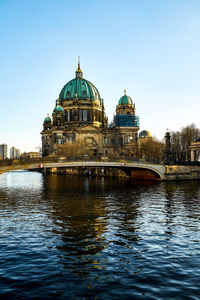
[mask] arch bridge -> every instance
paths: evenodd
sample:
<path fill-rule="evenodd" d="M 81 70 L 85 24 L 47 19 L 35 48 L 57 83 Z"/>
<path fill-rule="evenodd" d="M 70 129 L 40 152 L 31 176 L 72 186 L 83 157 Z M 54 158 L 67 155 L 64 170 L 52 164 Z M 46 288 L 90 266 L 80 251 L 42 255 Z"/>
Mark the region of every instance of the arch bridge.
<path fill-rule="evenodd" d="M 84 169 L 89 170 L 97 168 L 102 170 L 110 168 L 111 169 L 116 169 L 120 170 L 125 173 L 129 177 L 134 179 L 157 180 L 165 180 L 165 166 L 160 164 L 145 163 L 138 161 L 132 161 L 122 160 L 118 161 L 114 160 L 105 161 L 99 160 L 100 161 L 92 160 L 82 159 L 70 161 L 63 160 L 57 161 L 45 161 L 42 159 L 34 162 L 34 160 L 27 162 L 17 164 L 13 164 L 5 166 L 0 166 L 0 173 L 17 170 L 35 170 L 43 172 L 47 172 L 53 170 L 51 169 L 58 170 L 65 168 L 80 168 Z"/>

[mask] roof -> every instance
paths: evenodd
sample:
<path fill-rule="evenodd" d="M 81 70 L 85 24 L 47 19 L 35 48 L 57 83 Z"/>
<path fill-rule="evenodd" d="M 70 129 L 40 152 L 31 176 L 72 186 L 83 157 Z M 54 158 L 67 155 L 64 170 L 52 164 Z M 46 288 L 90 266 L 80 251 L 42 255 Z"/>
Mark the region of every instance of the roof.
<path fill-rule="evenodd" d="M 76 100 L 74 99 L 81 100 L 92 100 L 90 101 L 99 100 L 101 103 L 102 101 L 99 92 L 95 86 L 89 81 L 81 77 L 76 77 L 67 83 L 63 88 L 60 93 L 59 98 L 60 101 L 67 100 Z"/>
<path fill-rule="evenodd" d="M 133 104 L 132 99 L 127 95 L 126 94 L 126 90 L 124 90 L 124 96 L 121 97 L 118 102 L 118 105 L 130 104 L 131 106 Z"/>
<path fill-rule="evenodd" d="M 44 120 L 44 122 L 51 122 L 51 119 L 48 114 L 47 116 Z"/>
<path fill-rule="evenodd" d="M 151 137 L 151 135 L 149 131 L 145 130 L 141 131 L 139 134 L 139 138 L 142 138 Z"/>
<path fill-rule="evenodd" d="M 54 112 L 63 112 L 64 114 L 64 110 L 62 106 L 58 104 L 57 104 L 54 109 Z"/>

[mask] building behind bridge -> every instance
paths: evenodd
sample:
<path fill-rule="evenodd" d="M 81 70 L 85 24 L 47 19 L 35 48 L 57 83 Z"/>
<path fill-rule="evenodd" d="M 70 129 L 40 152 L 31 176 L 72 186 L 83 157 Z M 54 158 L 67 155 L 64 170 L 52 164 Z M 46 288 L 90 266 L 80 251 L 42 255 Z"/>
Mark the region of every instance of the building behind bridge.
<path fill-rule="evenodd" d="M 83 78 L 83 75 L 79 61 L 77 70 L 75 74 L 75 78 L 68 82 L 63 88 L 60 93 L 51 117 L 48 114 L 43 123 L 43 129 L 41 133 L 42 137 L 42 155 L 45 156 L 57 153 L 60 146 L 65 145 L 64 147 L 69 147 L 73 144 L 80 145 L 83 149 L 85 146 L 91 155 L 101 155 L 105 156 L 118 154 L 124 155 L 127 150 L 127 145 L 132 141 L 136 141 L 138 136 L 139 124 L 139 118 L 136 114 L 136 110 L 135 105 L 130 97 L 129 97 L 124 90 L 124 95 L 120 98 L 116 107 L 114 118 L 112 123 L 109 126 L 105 111 L 104 101 L 101 97 L 99 92 L 95 86 L 89 81 Z"/>
<path fill-rule="evenodd" d="M 7 157 L 8 159 L 8 148 L 7 144 L 1 144 L 0 147 L 0 159 L 5 160 Z"/>
<path fill-rule="evenodd" d="M 191 161 L 200 161 L 200 138 L 195 142 L 191 143 L 190 149 L 191 151 Z"/>
<path fill-rule="evenodd" d="M 20 156 L 20 150 L 19 149 L 15 147 L 11 147 L 10 150 L 10 159 L 19 158 Z"/>

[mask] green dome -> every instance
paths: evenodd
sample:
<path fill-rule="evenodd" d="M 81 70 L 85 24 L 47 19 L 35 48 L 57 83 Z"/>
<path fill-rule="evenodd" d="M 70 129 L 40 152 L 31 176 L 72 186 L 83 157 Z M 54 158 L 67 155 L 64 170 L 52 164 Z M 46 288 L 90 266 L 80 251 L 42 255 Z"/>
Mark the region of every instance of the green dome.
<path fill-rule="evenodd" d="M 122 96 L 119 100 L 118 105 L 123 104 L 131 104 L 132 106 L 132 103 L 133 105 L 132 100 L 129 96 L 126 95 Z"/>
<path fill-rule="evenodd" d="M 85 79 L 81 77 L 76 77 L 76 78 L 68 82 L 63 88 L 60 93 L 59 98 L 60 101 L 68 100 L 72 100 L 76 99 L 81 100 L 91 100 L 89 101 L 100 100 L 98 101 L 102 102 L 100 95 L 97 89 L 92 83 Z"/>
<path fill-rule="evenodd" d="M 62 106 L 57 104 L 56 107 L 55 107 L 53 112 L 63 112 L 64 114 L 64 110 Z"/>
<path fill-rule="evenodd" d="M 48 114 L 47 116 L 44 120 L 44 122 L 51 122 L 51 119 Z"/>

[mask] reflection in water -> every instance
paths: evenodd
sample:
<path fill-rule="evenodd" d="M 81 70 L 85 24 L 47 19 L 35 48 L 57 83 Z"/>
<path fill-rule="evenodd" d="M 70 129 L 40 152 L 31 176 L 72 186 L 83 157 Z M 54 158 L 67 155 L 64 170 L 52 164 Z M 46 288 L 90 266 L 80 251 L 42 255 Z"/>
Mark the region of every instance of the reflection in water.
<path fill-rule="evenodd" d="M 71 256 L 71 252 L 75 255 L 74 267 L 71 261 L 64 260 L 67 268 L 71 264 L 71 270 L 77 274 L 83 276 L 88 275 L 92 268 L 106 270 L 108 259 L 105 257 L 102 264 L 102 257 L 98 258 L 98 253 L 101 252 L 101 257 L 111 243 L 129 248 L 129 244 L 121 241 L 121 228 L 128 229 L 130 233 L 129 240 L 137 240 L 136 236 L 133 237 L 134 229 L 134 219 L 137 213 L 130 199 L 130 203 L 122 204 L 118 198 L 118 193 L 124 185 L 124 181 L 108 180 L 95 178 L 95 179 L 81 177 L 51 176 L 45 178 L 47 198 L 50 199 L 50 203 L 52 214 L 52 218 L 56 227 L 55 233 L 60 236 L 63 242 L 58 247 L 62 252 L 65 257 Z M 115 214 L 116 221 L 112 220 Z M 114 234 L 117 239 L 113 241 Z M 128 205 L 132 206 L 131 212 Z M 108 194 L 105 194 L 105 189 Z"/>
<path fill-rule="evenodd" d="M 74 177 L 58 175 L 44 175 L 32 172 L 12 172 L 0 176 L 0 222 L 1 228 L 0 251 L 0 263 L 2 270 L 0 274 L 1 297 L 18 298 L 33 298 L 78 299 L 82 298 L 117 299 L 121 298 L 128 299 L 170 299 L 195 298 L 199 291 L 199 252 L 200 188 L 198 182 L 176 182 L 158 183 L 124 180 L 109 178 L 96 178 Z M 196 277 L 191 275 L 195 273 Z"/>

